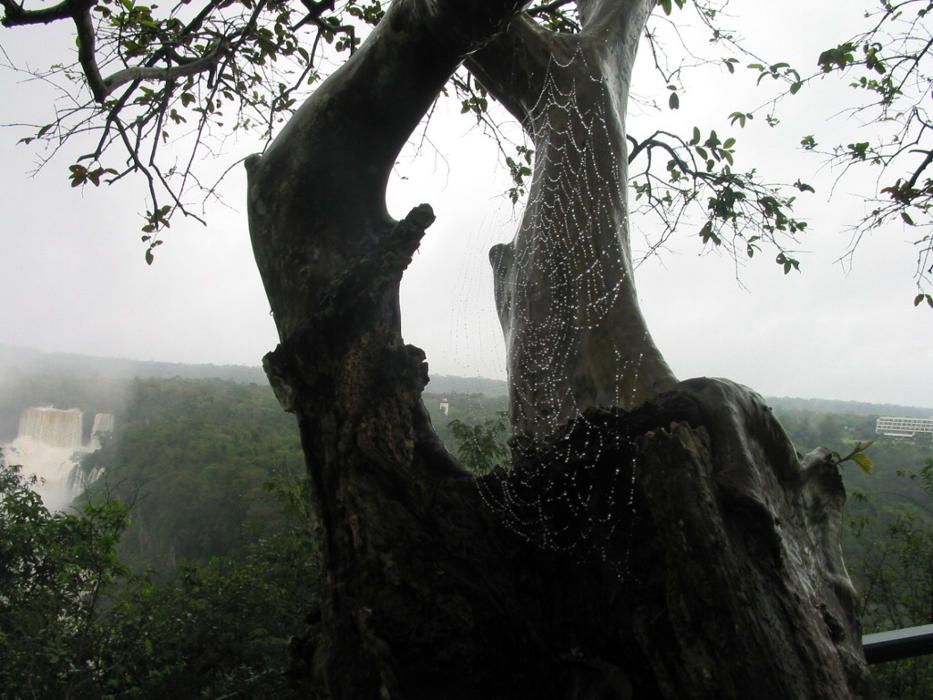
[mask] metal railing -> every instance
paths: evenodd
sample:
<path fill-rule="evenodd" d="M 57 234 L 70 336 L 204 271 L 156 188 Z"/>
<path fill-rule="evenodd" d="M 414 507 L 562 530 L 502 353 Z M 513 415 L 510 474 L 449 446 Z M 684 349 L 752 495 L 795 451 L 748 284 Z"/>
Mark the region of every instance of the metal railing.
<path fill-rule="evenodd" d="M 864 651 L 868 664 L 876 664 L 930 654 L 933 654 L 933 624 L 919 626 L 864 635 L 862 639 Z"/>

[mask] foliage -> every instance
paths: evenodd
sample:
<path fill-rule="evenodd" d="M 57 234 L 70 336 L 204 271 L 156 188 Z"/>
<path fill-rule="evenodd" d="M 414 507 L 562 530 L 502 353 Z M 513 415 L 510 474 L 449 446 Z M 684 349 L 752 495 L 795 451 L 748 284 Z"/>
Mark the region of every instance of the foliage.
<path fill-rule="evenodd" d="M 137 380 L 132 386 L 126 412 L 118 416 L 119 439 L 105 443 L 100 451 L 88 455 L 81 465 L 87 473 L 103 468 L 105 476 L 89 491 L 92 498 L 108 495 L 133 505 L 133 521 L 120 547 L 120 554 L 134 567 L 146 566 L 166 573 L 184 561 L 205 563 L 215 556 L 241 556 L 248 544 L 288 526 L 276 497 L 265 487 L 272 479 L 289 477 L 302 472 L 302 458 L 295 420 L 281 411 L 270 388 L 212 380 L 176 380 Z"/>
<path fill-rule="evenodd" d="M 127 523 L 127 508 L 116 502 L 84 507 L 82 514 L 49 514 L 16 467 L 1 466 L 0 475 L 0 698 L 40 697 L 108 698 L 112 697 L 175 698 L 218 697 L 231 693 L 251 697 L 288 697 L 292 693 L 286 677 L 289 639 L 304 628 L 304 618 L 316 603 L 319 566 L 316 535 L 308 504 L 307 481 L 282 477 L 268 482 L 287 526 L 245 546 L 238 557 L 216 557 L 205 563 L 184 565 L 172 576 L 131 575 L 116 557 L 116 544 Z"/>
<path fill-rule="evenodd" d="M 933 30 L 932 4 L 927 0 L 882 1 L 866 16 L 867 30 L 822 51 L 817 62 L 822 74 L 838 74 L 847 80 L 856 93 L 848 112 L 864 121 L 882 125 L 869 140 L 821 148 L 811 134 L 804 138 L 804 148 L 820 152 L 845 169 L 869 167 L 878 171 L 879 189 L 872 209 L 856 228 L 853 249 L 863 235 L 893 222 L 902 223 L 910 232 L 917 250 L 916 278 L 919 289 L 913 304 L 927 303 L 933 309 L 933 297 L 929 292 L 933 277 L 933 181 L 927 171 L 933 160 L 933 141 L 930 136 L 931 116 L 928 106 L 930 92 L 933 87 L 933 45 L 929 39 Z"/>
<path fill-rule="evenodd" d="M 333 66 L 352 53 L 388 10 L 384 0 L 313 1 L 243 0 L 163 7 L 140 0 L 94 0 L 31 8 L 13 0 L 1 0 L 4 27 L 64 21 L 73 23 L 79 50 L 75 61 L 54 65 L 44 72 L 22 70 L 58 87 L 64 97 L 51 120 L 31 125 L 21 143 L 48 143 L 52 158 L 70 138 L 93 136 L 93 145 L 67 168 L 72 187 L 98 187 L 136 174 L 145 181 L 148 200 L 141 227 L 146 261 L 151 263 L 175 214 L 201 218 L 192 205 L 191 190 L 210 198 L 217 195 L 217 182 L 197 172 L 195 165 L 205 152 L 216 155 L 229 132 L 257 132 L 266 142 Z M 933 272 L 933 181 L 925 174 L 933 159 L 926 99 L 931 89 L 929 0 L 885 1 L 866 17 L 866 29 L 852 37 L 841 37 L 814 58 L 815 73 L 757 55 L 728 24 L 723 2 L 664 0 L 643 37 L 666 96 L 655 108 L 676 111 L 684 106 L 690 75 L 703 65 L 731 76 L 750 70 L 758 84 L 777 88 L 777 96 L 758 109 L 727 107 L 722 116 L 730 123 L 695 124 L 678 133 L 663 129 L 629 136 L 630 181 L 639 211 L 657 216 L 661 229 L 648 254 L 660 250 L 677 230 L 692 229 L 705 247 L 722 247 L 736 257 L 755 257 L 769 245 L 785 275 L 801 267 L 793 248 L 808 224 L 793 214 L 796 198 L 815 189 L 805 181 L 770 182 L 760 168 L 738 163 L 736 129 L 759 117 L 770 126 L 778 126 L 777 102 L 799 95 L 825 75 L 841 74 L 856 91 L 846 110 L 875 125 L 868 140 L 822 146 L 813 133 L 802 136 L 800 146 L 848 169 L 868 167 L 880 169 L 878 192 L 864 194 L 875 206 L 855 227 L 850 256 L 865 234 L 897 221 L 911 231 L 917 252 L 915 305 L 933 304 L 929 286 Z M 469 59 L 445 91 L 493 137 L 513 181 L 507 194 L 516 204 L 526 193 L 534 154 L 528 143 L 509 138 L 492 111 L 493 97 L 471 73 Z M 559 34 L 578 34 L 582 22 L 575 1 L 530 2 L 526 15 L 544 29 Z M 682 29 L 692 24 L 708 32 L 707 46 Z"/>
<path fill-rule="evenodd" d="M 190 203 L 192 191 L 211 198 L 217 185 L 194 168 L 206 151 L 213 156 L 229 132 L 252 131 L 268 142 L 277 126 L 288 118 L 333 66 L 349 55 L 388 9 L 384 0 L 313 1 L 243 0 L 162 7 L 142 0 L 97 0 L 32 8 L 10 0 L 0 0 L 5 27 L 61 21 L 74 23 L 76 39 L 82 49 L 73 63 L 55 65 L 39 75 L 66 96 L 51 121 L 34 124 L 20 142 L 49 144 L 53 156 L 70 138 L 93 136 L 93 145 L 67 169 L 72 187 L 97 187 L 135 174 L 145 181 L 148 201 L 141 228 L 146 260 L 149 264 L 176 214 L 201 218 Z M 658 216 L 663 228 L 658 247 L 692 214 L 704 222 L 695 227 L 703 246 L 725 246 L 733 255 L 754 256 L 767 244 L 776 248 L 776 261 L 787 273 L 800 267 L 790 245 L 807 224 L 791 214 L 796 196 L 813 189 L 804 183 L 769 183 L 752 167 L 740 167 L 736 161 L 735 138 L 720 124 L 693 128 L 692 133 L 677 134 L 662 130 L 630 137 L 631 182 L 644 209 Z M 667 109 L 680 109 L 684 94 L 685 63 L 726 67 L 731 75 L 742 58 L 751 57 L 773 79 L 798 86 L 800 77 L 785 63 L 763 61 L 740 45 L 734 33 L 722 27 L 719 3 L 703 0 L 662 2 L 646 35 L 655 67 L 667 89 Z M 493 137 L 513 181 L 507 194 L 515 204 L 526 194 L 534 153 L 528 143 L 511 140 L 490 110 L 494 98 L 469 71 L 469 59 L 445 91 L 457 100 L 463 113 L 479 122 Z M 582 26 L 575 2 L 542 0 L 528 4 L 526 15 L 543 28 L 559 34 L 576 34 Z M 699 42 L 687 46 L 677 27 L 689 10 L 710 34 L 711 55 Z M 744 126 L 751 113 L 735 112 L 730 122 Z M 681 56 L 672 62 L 669 55 L 676 47 Z"/>
<path fill-rule="evenodd" d="M 488 421 L 495 421 L 498 415 L 508 411 L 508 401 L 506 395 L 494 396 L 487 396 L 480 393 L 461 393 L 457 391 L 452 391 L 442 394 L 424 393 L 422 399 L 431 417 L 433 425 L 439 437 L 451 453 L 456 454 L 458 450 L 458 444 L 450 424 L 457 421 L 470 426 L 483 424 Z M 448 400 L 448 413 L 441 413 L 439 406 L 442 398 Z M 501 437 L 503 443 L 509 435 L 503 433 Z"/>
<path fill-rule="evenodd" d="M 874 521 L 870 516 L 851 517 L 848 524 L 853 537 L 867 541 L 858 558 L 850 560 L 861 596 L 861 615 L 866 632 L 882 631 L 933 623 L 933 501 L 933 458 L 918 471 L 902 470 L 898 476 L 927 497 L 923 500 L 885 502 L 880 498 L 861 495 L 856 500 L 876 506 Z M 933 696 L 933 658 L 928 656 L 883 664 L 874 673 L 879 690 L 888 698 L 918 699 Z M 879 522 L 885 524 L 880 536 L 874 533 Z"/>
<path fill-rule="evenodd" d="M 100 670 L 97 664 L 103 631 L 96 623 L 107 589 L 126 572 L 116 557 L 116 544 L 127 523 L 127 508 L 115 502 L 85 506 L 80 514 L 50 513 L 32 488 L 36 480 L 24 477 L 16 466 L 7 465 L 0 458 L 0 698 L 87 696 L 87 690 Z"/>
<path fill-rule="evenodd" d="M 275 467 L 283 457 L 287 464 L 297 450 L 294 423 L 277 411 L 268 388 L 243 386 L 220 381 L 149 380 L 137 383 L 114 443 L 105 446 L 109 466 L 127 483 L 144 473 L 151 478 L 143 486 L 125 491 L 137 496 L 131 515 L 153 518 L 148 502 L 163 509 L 160 528 L 129 525 L 129 544 L 123 545 L 138 568 L 156 568 L 157 574 L 130 574 L 115 554 L 120 534 L 127 528 L 127 508 L 111 501 L 94 500 L 80 514 L 49 514 L 15 467 L 0 467 L 0 697 L 218 697 L 233 692 L 250 697 L 290 697 L 287 670 L 289 637 L 303 631 L 305 615 L 316 607 L 319 567 L 314 516 L 310 511 L 306 479 Z M 932 588 L 933 448 L 925 442 L 880 439 L 869 448 L 876 470 L 844 469 L 850 494 L 847 564 L 863 595 L 866 632 L 927 622 Z M 451 450 L 479 472 L 508 456 L 504 426 L 505 397 L 447 393 L 451 416 L 438 413 L 440 395 L 425 395 L 425 402 Z M 843 456 L 874 432 L 874 416 L 835 414 L 786 408 L 776 411 L 802 451 L 826 443 Z M 211 498 L 210 491 L 243 490 L 237 505 L 244 513 L 264 513 L 268 529 L 258 529 L 220 513 L 209 512 L 222 522 L 241 523 L 243 539 L 214 552 L 186 545 L 189 527 L 211 530 L 208 512 L 225 507 L 230 495 Z M 899 662 L 876 671 L 882 688 L 890 697 L 919 698 L 930 692 L 930 660 Z M 181 483 L 197 485 L 206 512 L 189 521 L 193 509 L 181 489 L 167 488 L 188 471 L 197 476 Z M 164 559 L 166 548 L 160 538 L 175 543 L 176 551 L 194 551 L 198 555 L 172 569 Z M 205 470 L 196 455 L 215 464 L 229 460 L 228 468 Z M 232 442 L 234 434 L 248 437 L 258 448 Z M 275 456 L 256 472 L 252 460 Z M 149 550 L 137 545 L 148 537 Z"/>
<path fill-rule="evenodd" d="M 76 42 L 80 48 L 75 63 L 54 65 L 42 76 L 74 98 L 56 114 L 54 121 L 39 125 L 21 141 L 28 143 L 35 140 L 61 143 L 79 133 L 93 135 L 93 146 L 68 168 L 73 188 L 115 182 L 133 173 L 144 177 L 150 197 L 142 228 L 148 263 L 175 211 L 198 218 L 181 196 L 192 185 L 208 193 L 213 188 L 200 184 L 191 164 L 212 147 L 211 138 L 217 131 L 255 129 L 268 138 L 273 128 L 294 110 L 296 102 L 318 78 L 318 61 L 325 45 L 337 53 L 350 52 L 359 44 L 358 29 L 376 23 L 384 13 L 380 0 L 346 1 L 337 11 L 333 0 L 293 5 L 277 1 L 208 2 L 193 10 L 183 2 L 167 8 L 140 0 L 106 0 L 62 3 L 56 6 L 31 9 L 12 0 L 2 0 L 4 27 L 64 21 L 74 23 Z M 189 147 L 187 158 L 163 153 L 170 140 Z"/>
<path fill-rule="evenodd" d="M 218 557 L 201 566 L 184 565 L 169 583 L 158 584 L 148 577 L 138 578 L 120 592 L 119 600 L 101 621 L 109 632 L 101 656 L 101 666 L 110 670 L 100 681 L 101 694 L 150 698 L 219 697 L 233 693 L 241 697 L 290 697 L 287 677 L 289 639 L 303 630 L 305 617 L 316 603 L 319 566 L 317 544 L 308 520 L 296 518 L 293 527 L 250 545 L 240 558 Z"/>
<path fill-rule="evenodd" d="M 242 384 L 268 385 L 262 368 L 231 365 L 203 365 L 146 361 L 122 360 L 61 353 L 41 353 L 36 350 L 0 345 L 0 442 L 9 442 L 16 438 L 20 414 L 24 407 L 52 405 L 62 408 L 79 407 L 85 414 L 85 443 L 90 437 L 91 421 L 87 420 L 93 413 L 114 413 L 122 421 L 134 384 L 131 378 L 221 379 Z"/>
<path fill-rule="evenodd" d="M 508 415 L 505 411 L 496 413 L 494 417 L 487 419 L 480 424 L 471 425 L 455 419 L 448 424 L 457 446 L 457 456 L 461 463 L 476 474 L 486 474 L 497 464 L 506 465 L 510 456 L 505 440 L 508 431 Z"/>
<path fill-rule="evenodd" d="M 852 449 L 844 456 L 835 450 L 831 451 L 831 455 L 836 465 L 840 466 L 850 461 L 858 465 L 864 473 L 871 474 L 874 469 L 874 461 L 867 455 L 867 451 L 874 443 L 874 439 L 866 442 L 857 441 Z"/>

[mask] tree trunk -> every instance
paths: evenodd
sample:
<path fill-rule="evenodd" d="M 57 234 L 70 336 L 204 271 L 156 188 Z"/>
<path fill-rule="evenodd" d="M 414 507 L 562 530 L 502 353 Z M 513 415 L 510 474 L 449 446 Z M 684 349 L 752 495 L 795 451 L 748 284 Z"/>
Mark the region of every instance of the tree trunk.
<path fill-rule="evenodd" d="M 396 0 L 369 39 L 305 104 L 263 156 L 248 161 L 250 230 L 256 257 L 281 339 L 263 363 L 279 399 L 298 419 L 320 526 L 325 568 L 320 615 L 294 647 L 297 674 L 312 692 L 334 698 L 722 698 L 855 697 L 868 691 L 850 585 L 837 551 L 841 484 L 831 464 L 818 456 L 802 466 L 770 413 L 751 392 L 728 383 L 696 380 L 675 386 L 639 315 L 627 257 L 624 152 L 622 110 L 635 43 L 651 3 L 641 0 L 584 6 L 592 44 L 600 31 L 623 38 L 612 50 L 579 49 L 584 68 L 554 72 L 546 37 L 520 16 L 521 1 Z M 397 223 L 384 210 L 387 175 L 402 145 L 462 57 L 473 55 L 492 80 L 493 56 L 514 45 L 516 35 L 529 51 L 507 54 L 527 68 L 520 82 L 552 81 L 557 91 L 580 90 L 576 103 L 593 128 L 592 146 L 581 146 L 582 131 L 545 110 L 530 211 L 513 246 L 515 263 L 498 279 L 498 298 L 518 361 L 509 360 L 521 437 L 514 467 L 477 481 L 457 464 L 438 441 L 419 397 L 428 377 L 423 353 L 401 341 L 398 283 L 434 214 L 422 204 Z M 569 310 L 559 319 L 568 326 L 559 358 L 547 360 L 570 392 L 568 400 L 555 399 L 532 353 L 552 332 L 542 315 L 565 295 L 596 310 Z M 576 172 L 596 209 L 547 187 L 548 177 L 565 178 Z M 584 217 L 578 245 L 558 240 L 575 232 L 546 218 L 550 197 L 572 218 Z M 571 170 L 555 165 L 560 142 L 575 147 Z M 511 92 L 517 103 L 535 92 Z"/>
<path fill-rule="evenodd" d="M 513 431 L 542 437 L 593 406 L 633 407 L 675 384 L 675 379 L 652 340 L 638 306 L 629 242 L 625 111 L 638 40 L 654 2 L 650 0 L 598 0 L 585 9 L 582 34 L 562 37 L 538 28 L 530 20 L 518 21 L 488 48 L 471 57 L 469 66 L 523 124 L 534 144 L 535 161 L 527 208 L 514 240 L 489 251 L 495 275 L 496 302 L 506 342 Z"/>

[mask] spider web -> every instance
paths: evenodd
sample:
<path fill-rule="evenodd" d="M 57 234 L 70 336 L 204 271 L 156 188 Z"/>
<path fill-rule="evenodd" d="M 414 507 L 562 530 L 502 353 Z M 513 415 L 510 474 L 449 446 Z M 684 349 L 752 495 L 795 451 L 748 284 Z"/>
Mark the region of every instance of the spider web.
<path fill-rule="evenodd" d="M 620 344 L 623 304 L 630 303 L 626 285 L 633 283 L 627 240 L 626 176 L 621 115 L 613 112 L 612 87 L 578 47 L 565 60 L 552 56 L 541 92 L 527 124 L 535 146 L 535 164 L 529 198 L 522 225 L 512 244 L 494 247 L 490 257 L 497 276 L 496 294 L 509 358 L 511 419 L 519 434 L 511 443 L 514 467 L 495 471 L 477 481 L 482 499 L 513 532 L 545 549 L 576 552 L 586 557 L 596 554 L 623 578 L 627 569 L 630 537 L 635 516 L 636 448 L 630 436 L 612 429 L 622 409 L 594 413 L 590 408 L 626 405 L 637 383 L 643 355 L 631 357 Z"/>

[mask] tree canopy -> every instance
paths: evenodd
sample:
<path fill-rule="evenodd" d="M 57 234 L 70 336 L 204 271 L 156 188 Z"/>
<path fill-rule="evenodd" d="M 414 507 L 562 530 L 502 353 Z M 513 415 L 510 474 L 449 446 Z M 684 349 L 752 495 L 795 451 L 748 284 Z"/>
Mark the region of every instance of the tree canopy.
<path fill-rule="evenodd" d="M 112 464 L 112 482 L 130 482 L 134 467 L 146 459 L 161 476 L 146 482 L 151 496 L 138 494 L 129 513 L 114 501 L 71 515 L 47 513 L 18 470 L 0 462 L 0 553 L 5 599 L 0 600 L 0 675 L 4 680 L 0 697 L 71 694 L 76 698 L 126 695 L 187 697 L 247 690 L 252 696 L 287 697 L 290 689 L 280 674 L 285 668 L 288 637 L 301 629 L 297 621 L 315 603 L 316 591 L 306 581 L 318 577 L 318 562 L 305 551 L 314 538 L 308 518 L 291 511 L 304 503 L 292 481 L 276 480 L 277 505 L 298 517 L 282 530 L 279 512 L 273 520 L 279 525 L 270 537 L 247 529 L 247 540 L 236 552 L 211 551 L 211 560 L 188 560 L 169 572 L 164 569 L 162 545 L 136 550 L 139 509 L 159 502 L 164 533 L 184 534 L 190 503 L 165 497 L 180 472 L 188 472 L 219 493 L 234 493 L 253 473 L 250 463 L 226 451 L 227 471 L 175 463 L 172 451 L 152 448 L 139 434 L 147 422 L 154 436 L 180 432 L 181 442 L 202 446 L 194 461 L 205 465 L 229 448 L 227 436 L 245 429 L 244 416 L 260 414 L 250 438 L 267 448 L 286 436 L 297 442 L 295 427 L 274 416 L 274 400 L 268 388 L 238 386 L 218 381 L 148 380 L 134 391 L 109 452 L 119 447 L 122 464 Z M 866 632 L 924 623 L 931 589 L 931 466 L 922 467 L 931 450 L 926 441 L 881 440 L 870 449 L 876 468 L 870 476 L 853 467 L 842 472 L 848 487 L 864 494 L 847 505 L 846 561 L 862 593 Z M 482 461 L 481 468 L 501 455 L 503 397 L 453 393 L 448 417 L 437 410 L 438 394 L 427 404 L 450 450 Z M 844 410 L 881 411 L 881 406 L 835 406 L 832 412 L 777 404 L 775 408 L 798 449 L 824 443 L 839 448 L 873 434 L 875 415 L 855 415 Z M 915 660 L 874 674 L 890 697 L 921 698 L 930 691 L 930 660 Z M 253 488 L 242 495 L 245 512 L 267 511 L 267 493 Z M 73 395 L 71 386 L 42 388 L 54 402 Z M 203 420 L 191 420 L 194 407 L 211 409 Z M 218 513 L 205 511 L 202 523 L 208 528 Z M 160 576 L 145 576 L 144 569 L 159 569 Z M 115 546 L 122 531 L 123 548 Z"/>
<path fill-rule="evenodd" d="M 300 457 L 294 424 L 280 411 L 268 387 L 213 381 L 151 380 L 136 382 L 125 408 L 119 409 L 116 435 L 97 452 L 85 456 L 85 469 L 106 469 L 69 512 L 49 513 L 20 468 L 0 458 L 0 698 L 218 697 L 232 692 L 253 697 L 292 697 L 286 677 L 289 638 L 302 630 L 302 621 L 315 606 L 320 569 L 314 523 L 307 508 L 307 479 L 295 473 Z M 36 388 L 61 401 L 75 395 L 68 383 Z M 77 373 L 77 383 L 94 375 Z"/>
<path fill-rule="evenodd" d="M 132 1 L 64 2 L 45 7 L 4 0 L 2 24 L 8 28 L 59 22 L 70 26 L 78 50 L 47 69 L 18 68 L 56 86 L 61 96 L 53 114 L 38 115 L 35 126 L 23 125 L 22 142 L 48 145 L 41 158 L 50 160 L 69 139 L 79 141 L 82 152 L 67 170 L 73 187 L 92 187 L 134 176 L 144 182 L 147 204 L 141 228 L 147 261 L 151 261 L 174 215 L 204 218 L 202 203 L 217 194 L 216 173 L 206 174 L 199 164 L 205 155 L 239 161 L 226 147 L 228 135 L 247 131 L 267 141 L 320 81 L 354 51 L 386 12 L 382 0 L 275 2 L 259 0 L 166 6 Z M 826 49 L 808 65 L 792 65 L 778 57 L 761 57 L 741 39 L 741 3 L 675 0 L 661 2 L 642 39 L 665 95 L 650 98 L 661 110 L 679 110 L 684 100 L 704 99 L 697 68 L 708 65 L 738 76 L 751 72 L 764 89 L 760 106 L 722 102 L 722 112 L 713 123 L 686 127 L 682 134 L 663 129 L 628 135 L 631 185 L 637 209 L 657 218 L 650 252 L 663 249 L 672 234 L 685 228 L 705 246 L 725 247 L 735 256 L 750 257 L 769 247 L 785 273 L 800 267 L 798 236 L 807 225 L 792 212 L 795 199 L 814 190 L 803 173 L 784 182 L 772 181 L 767 163 L 745 163 L 740 148 L 741 129 L 754 118 L 779 128 L 783 110 L 797 110 L 828 74 L 853 85 L 852 99 L 844 108 L 872 127 L 865 140 L 839 145 L 818 133 L 788 134 L 788 142 L 814 152 L 814 168 L 825 160 L 839 166 L 841 175 L 854 168 L 878 169 L 877 191 L 862 194 L 876 205 L 847 223 L 854 228 L 849 256 L 865 233 L 893 223 L 905 225 L 916 244 L 916 303 L 929 302 L 930 262 L 927 121 L 923 99 L 929 85 L 927 4 L 919 0 L 898 3 L 880 2 L 866 13 L 863 32 L 838 38 L 825 29 Z M 482 123 L 497 143 L 513 183 L 508 195 L 516 202 L 525 196 L 535 151 L 529 142 L 500 127 L 502 120 L 475 61 L 467 60 L 445 91 L 460 103 L 462 111 Z M 525 13 L 539 26 L 560 34 L 574 34 L 581 28 L 576 4 L 568 1 L 531 3 Z M 855 13 L 861 9 L 845 4 L 839 11 Z"/>

